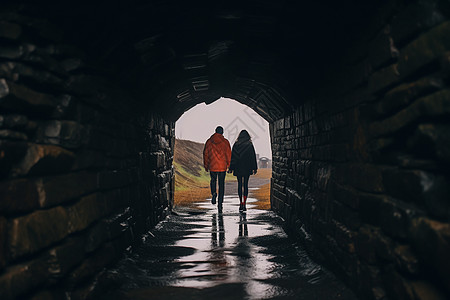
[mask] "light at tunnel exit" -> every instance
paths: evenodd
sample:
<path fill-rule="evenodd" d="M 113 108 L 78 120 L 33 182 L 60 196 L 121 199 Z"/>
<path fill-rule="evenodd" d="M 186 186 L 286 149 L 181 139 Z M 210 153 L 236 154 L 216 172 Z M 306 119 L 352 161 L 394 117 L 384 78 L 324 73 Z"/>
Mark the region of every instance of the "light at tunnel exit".
<path fill-rule="evenodd" d="M 176 138 L 203 143 L 213 134 L 216 127 L 220 125 L 224 128 L 224 136 L 229 140 L 231 145 L 233 145 L 240 131 L 244 129 L 250 133 L 256 152 L 261 157 L 272 157 L 268 122 L 249 107 L 231 99 L 225 98 L 221 98 L 209 105 L 203 103 L 195 106 L 183 114 L 176 123 L 175 129 Z"/>

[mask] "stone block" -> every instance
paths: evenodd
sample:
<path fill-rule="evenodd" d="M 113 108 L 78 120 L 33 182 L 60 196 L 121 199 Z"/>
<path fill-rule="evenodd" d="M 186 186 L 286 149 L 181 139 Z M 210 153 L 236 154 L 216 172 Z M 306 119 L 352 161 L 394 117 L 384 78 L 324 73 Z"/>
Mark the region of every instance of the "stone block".
<path fill-rule="evenodd" d="M 56 207 L 48 210 L 37 211 L 28 215 L 16 218 L 11 220 L 10 223 L 8 235 L 8 247 L 12 258 L 16 258 L 26 254 L 33 253 L 58 241 L 62 240 L 68 233 L 68 216 L 64 208 L 60 207 Z"/>
<path fill-rule="evenodd" d="M 450 161 L 450 125 L 440 124 L 429 124 L 419 124 L 414 135 L 411 139 L 408 140 L 408 148 L 410 149 L 422 157 L 427 156 L 436 157 L 441 161 L 449 163 Z"/>
<path fill-rule="evenodd" d="M 404 273 L 411 275 L 415 275 L 419 274 L 419 262 L 416 256 L 412 251 L 411 247 L 407 245 L 398 245 L 394 250 L 395 260 L 396 266 L 397 264 L 398 269 Z"/>
<path fill-rule="evenodd" d="M 22 32 L 22 28 L 20 25 L 12 23 L 5 21 L 1 21 L 0 24 L 0 37 L 3 38 L 12 40 L 16 40 L 21 36 Z"/>
<path fill-rule="evenodd" d="M 371 111 L 368 113 L 377 117 L 383 116 L 395 112 L 401 108 L 406 106 L 410 103 L 420 95 L 431 92 L 436 91 L 444 86 L 442 79 L 438 77 L 428 77 L 426 78 L 422 78 L 412 83 L 408 83 L 402 84 L 395 88 L 391 90 L 382 97 L 382 99 L 372 106 L 370 108 Z"/>
<path fill-rule="evenodd" d="M 99 219 L 108 212 L 105 211 L 105 201 L 103 197 L 100 193 L 96 193 L 91 195 L 83 197 L 82 199 L 75 204 L 67 208 L 68 222 L 68 229 L 71 233 L 79 231 L 85 229 L 91 225 L 95 221 Z"/>
<path fill-rule="evenodd" d="M 40 69 L 32 67 L 28 65 L 14 62 L 9 62 L 4 64 L 0 65 L 0 76 L 2 75 L 7 79 L 16 82 L 20 79 L 26 79 L 43 86 L 55 89 L 59 89 L 63 84 L 63 79 L 52 72 L 50 72 Z"/>
<path fill-rule="evenodd" d="M 439 169 L 439 163 L 435 160 L 431 160 L 421 159 L 416 157 L 412 155 L 407 155 L 399 154 L 394 157 L 395 159 L 395 164 L 396 164 L 400 167 L 406 169 L 413 169 L 426 170 L 432 172 L 433 172 Z"/>
<path fill-rule="evenodd" d="M 450 90 L 446 89 L 421 98 L 393 116 L 382 121 L 372 123 L 369 128 L 370 134 L 374 137 L 378 137 L 376 136 L 391 134 L 409 125 L 420 117 L 433 117 L 442 116 L 450 113 L 450 101 L 447 100 L 450 98 Z"/>
<path fill-rule="evenodd" d="M 48 251 L 48 253 L 44 256 L 47 258 L 48 270 L 50 274 L 49 279 L 50 283 L 55 283 L 65 276 L 68 272 L 81 263 L 84 257 L 84 237 L 78 237 L 76 238 L 70 238 L 66 240 L 63 244 Z"/>
<path fill-rule="evenodd" d="M 427 281 L 423 280 L 421 281 L 414 281 L 411 283 L 411 287 L 416 298 L 414 299 L 421 300 L 445 300 L 449 298 L 439 289 L 434 285 Z"/>
<path fill-rule="evenodd" d="M 18 180 L 4 181 L 0 182 L 0 211 L 5 214 L 10 214 L 19 213 L 23 212 L 30 211 L 39 207 L 39 189 L 34 180 L 24 179 L 16 179 Z"/>
<path fill-rule="evenodd" d="M 404 44 L 406 42 L 410 40 L 415 36 L 422 32 L 424 32 L 442 22 L 445 21 L 445 17 L 442 13 L 443 10 L 441 6 L 443 2 L 439 0 L 431 0 L 429 1 L 425 1 L 413 2 L 393 17 L 391 24 L 391 34 L 396 43 Z"/>
<path fill-rule="evenodd" d="M 16 265 L 5 270 L 0 277 L 0 295 L 2 295 L 2 300 L 17 299 L 23 299 L 25 294 L 39 286 L 43 285 L 47 281 L 49 274 L 47 267 L 46 260 L 42 258 L 38 258 L 33 260 Z"/>
<path fill-rule="evenodd" d="M 385 65 L 387 63 L 391 60 L 399 56 L 399 50 L 395 47 L 393 38 L 391 36 L 391 29 L 389 25 L 386 25 L 381 31 L 375 38 L 375 39 L 370 42 L 369 47 L 369 59 L 374 69 L 378 69 L 381 65 Z"/>
<path fill-rule="evenodd" d="M 113 243 L 107 243 L 99 249 L 86 259 L 85 259 L 81 265 L 77 267 L 74 271 L 69 274 L 67 278 L 67 282 L 70 286 L 74 286 L 79 283 L 94 275 L 109 264 L 115 260 L 120 253 L 118 253 Z"/>
<path fill-rule="evenodd" d="M 25 115 L 13 114 L 8 114 L 6 115 L 0 115 L 0 128 L 19 129 L 25 128 L 28 123 L 28 119 Z"/>
<path fill-rule="evenodd" d="M 356 233 L 350 230 L 342 224 L 341 224 L 337 222 L 333 225 L 335 225 L 335 231 L 334 238 L 339 246 L 347 252 L 351 254 L 355 253 L 355 247 Z"/>
<path fill-rule="evenodd" d="M 412 241 L 414 251 L 418 254 L 418 258 L 433 270 L 439 281 L 446 290 L 447 295 L 450 293 L 450 225 L 448 223 L 444 223 L 421 217 L 413 220 L 410 229 L 410 233 L 409 237 Z"/>
<path fill-rule="evenodd" d="M 372 74 L 369 78 L 369 90 L 375 94 L 384 91 L 388 88 L 397 83 L 399 79 L 400 74 L 398 70 L 398 64 L 393 64 L 380 70 Z"/>
<path fill-rule="evenodd" d="M 75 157 L 74 153 L 63 148 L 56 146 L 49 145 L 29 144 L 25 156 L 19 164 L 15 165 L 12 169 L 12 174 L 16 176 L 31 175 L 43 175 L 59 173 L 70 169 Z"/>
<path fill-rule="evenodd" d="M 381 227 L 385 233 L 393 237 L 401 238 L 403 239 L 407 237 L 411 223 L 411 219 L 417 214 L 419 213 L 416 206 L 412 205 L 396 200 L 392 198 L 385 198 L 380 207 L 380 213 Z"/>
<path fill-rule="evenodd" d="M 50 71 L 60 77 L 65 78 L 67 77 L 67 75 L 62 67 L 60 63 L 57 59 L 46 53 L 43 53 L 43 48 L 36 48 L 35 51 L 28 51 L 32 53 L 24 55 L 23 60 L 26 63 L 40 67 L 45 70 Z M 59 85 L 57 88 L 58 89 L 62 88 Z"/>
<path fill-rule="evenodd" d="M 57 97 L 58 103 L 51 117 L 57 119 L 69 119 L 76 118 L 77 112 L 77 111 L 76 107 L 78 104 L 75 98 L 69 95 L 62 95 L 62 96 Z"/>
<path fill-rule="evenodd" d="M 71 173 L 64 175 L 58 176 L 44 177 L 40 182 L 42 193 L 40 201 L 41 207 L 49 207 L 75 199 L 83 195 L 89 194 L 97 189 L 97 173 L 93 173 L 86 171 Z"/>
<path fill-rule="evenodd" d="M 28 48 L 29 47 L 19 46 L 3 46 L 5 47 L 0 47 L 0 57 L 6 59 L 17 59 L 21 58 L 24 54 L 30 52 Z"/>
<path fill-rule="evenodd" d="M 388 194 L 399 199 L 403 200 L 407 202 L 411 202 L 420 203 L 421 195 L 423 191 L 422 180 L 422 171 L 414 170 L 405 170 L 394 168 L 390 168 L 383 171 L 383 183 Z"/>
<path fill-rule="evenodd" d="M 377 300 L 381 300 L 386 299 L 386 293 L 382 286 L 383 286 L 382 282 L 379 268 L 369 265 L 361 260 L 360 267 L 358 271 L 358 277 L 359 287 L 361 291 L 368 299 Z"/>
<path fill-rule="evenodd" d="M 24 86 L 15 84 L 11 82 L 7 82 L 2 79 L 0 83 L 0 107 L 2 107 L 19 111 L 25 111 L 30 112 L 33 114 L 44 114 L 49 115 L 54 109 L 57 105 L 57 99 L 53 96 L 34 91 Z"/>
<path fill-rule="evenodd" d="M 0 178 L 5 177 L 9 174 L 11 167 L 21 159 L 26 154 L 27 148 L 27 143 L 20 141 L 12 141 L 0 140 Z"/>
<path fill-rule="evenodd" d="M 38 130 L 36 139 L 40 142 L 52 144 L 61 146 L 66 148 L 73 149 L 79 148 L 82 144 L 87 132 L 83 125 L 77 122 L 73 121 L 49 121 L 40 126 Z"/>
<path fill-rule="evenodd" d="M 387 293 L 387 297 L 390 299 L 415 299 L 413 294 L 412 289 L 407 279 L 400 275 L 395 269 L 392 265 L 387 265 L 389 266 L 384 267 L 381 274 L 385 289 Z"/>
<path fill-rule="evenodd" d="M 401 77 L 404 78 L 412 75 L 425 66 L 440 58 L 445 52 L 450 50 L 450 39 L 447 38 L 450 34 L 450 21 L 446 21 L 427 32 L 403 48 L 400 54 L 398 64 L 398 71 Z"/>
<path fill-rule="evenodd" d="M 25 141 L 28 140 L 28 136 L 25 134 L 21 132 L 7 129 L 0 129 L 0 139 L 9 140 L 21 140 Z"/>
<path fill-rule="evenodd" d="M 450 188 L 448 185 L 449 180 L 446 177 L 429 172 L 413 170 L 401 170 L 393 169 L 383 174 L 383 175 L 387 191 L 392 195 L 398 198 L 409 202 L 413 201 L 421 206 L 425 206 L 432 215 L 442 218 L 447 218 L 450 214 L 450 204 L 448 200 L 450 197 Z"/>
<path fill-rule="evenodd" d="M 380 261 L 393 261 L 394 257 L 392 249 L 393 248 L 393 244 L 392 240 L 385 236 L 378 227 L 363 225 L 359 230 L 357 234 L 356 240 L 357 254 L 365 261 L 370 264 L 375 264 Z"/>
<path fill-rule="evenodd" d="M 166 159 L 165 155 L 163 151 L 159 151 L 150 154 L 150 165 L 152 169 L 160 169 L 165 168 L 165 159 Z"/>
<path fill-rule="evenodd" d="M 80 58 L 69 58 L 62 61 L 61 64 L 63 68 L 66 72 L 70 72 L 81 69 L 82 68 L 86 66 Z"/>

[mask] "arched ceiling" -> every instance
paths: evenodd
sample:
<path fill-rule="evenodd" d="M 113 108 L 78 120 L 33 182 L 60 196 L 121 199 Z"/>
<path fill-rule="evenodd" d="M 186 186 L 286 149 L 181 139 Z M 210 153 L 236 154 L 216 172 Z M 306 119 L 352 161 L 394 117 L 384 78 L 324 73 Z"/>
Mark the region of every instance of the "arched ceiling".
<path fill-rule="evenodd" d="M 125 83 L 129 85 L 143 101 L 147 101 L 174 121 L 186 110 L 202 102 L 210 103 L 222 96 L 234 99 L 251 107 L 269 121 L 277 120 L 304 99 L 311 88 L 319 86 L 323 74 L 345 49 L 344 45 L 370 8 L 366 2 L 349 0 L 345 1 L 244 0 L 236 1 L 139 0 L 117 1 L 40 1 L 36 4 L 29 0 L 24 9 L 48 18 L 64 27 L 66 38 L 86 50 L 93 62 L 100 62 Z"/>

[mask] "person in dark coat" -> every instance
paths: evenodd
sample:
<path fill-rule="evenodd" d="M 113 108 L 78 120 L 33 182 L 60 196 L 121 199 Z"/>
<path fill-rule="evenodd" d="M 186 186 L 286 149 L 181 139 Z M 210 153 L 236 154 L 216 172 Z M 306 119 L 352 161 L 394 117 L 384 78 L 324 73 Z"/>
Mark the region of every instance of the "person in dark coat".
<path fill-rule="evenodd" d="M 229 173 L 233 172 L 233 175 L 237 177 L 238 185 L 238 193 L 240 201 L 239 211 L 246 211 L 246 202 L 248 194 L 248 183 L 250 175 L 257 173 L 257 168 L 256 153 L 249 134 L 246 130 L 242 130 L 232 148 L 231 160 L 229 169 Z"/>

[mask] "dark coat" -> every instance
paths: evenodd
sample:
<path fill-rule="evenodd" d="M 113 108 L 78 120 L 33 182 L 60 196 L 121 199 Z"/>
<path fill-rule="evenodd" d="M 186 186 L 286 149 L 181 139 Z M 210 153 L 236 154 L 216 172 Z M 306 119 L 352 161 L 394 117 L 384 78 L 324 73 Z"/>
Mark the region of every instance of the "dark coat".
<path fill-rule="evenodd" d="M 254 147 L 250 140 L 245 142 L 236 142 L 233 146 L 232 150 L 231 161 L 229 169 L 233 171 L 233 176 L 242 176 L 251 175 L 253 170 L 257 170 L 257 166 L 256 155 Z"/>

